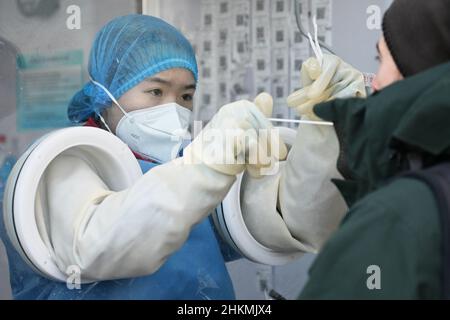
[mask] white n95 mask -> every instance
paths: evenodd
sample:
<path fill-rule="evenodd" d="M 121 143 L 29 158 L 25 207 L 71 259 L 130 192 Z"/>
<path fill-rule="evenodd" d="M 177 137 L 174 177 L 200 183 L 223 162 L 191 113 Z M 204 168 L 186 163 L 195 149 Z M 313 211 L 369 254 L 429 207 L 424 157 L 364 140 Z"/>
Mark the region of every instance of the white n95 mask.
<path fill-rule="evenodd" d="M 116 135 L 132 149 L 136 153 L 159 163 L 166 163 L 176 158 L 179 154 L 184 140 L 190 138 L 188 130 L 192 115 L 192 111 L 175 103 L 171 103 L 147 108 L 127 113 L 107 89 L 96 81 L 90 80 L 95 84 L 104 90 L 113 102 L 117 105 L 124 115 L 124 116 L 119 122 L 116 129 Z M 107 128 L 111 131 L 104 120 L 100 114 L 100 117 Z"/>
<path fill-rule="evenodd" d="M 191 117 L 191 111 L 175 103 L 167 104 L 126 113 L 119 123 L 116 129 L 116 135 L 130 147 L 135 152 L 160 163 L 164 163 L 174 159 L 178 156 L 184 139 L 188 133 L 188 129 Z"/>

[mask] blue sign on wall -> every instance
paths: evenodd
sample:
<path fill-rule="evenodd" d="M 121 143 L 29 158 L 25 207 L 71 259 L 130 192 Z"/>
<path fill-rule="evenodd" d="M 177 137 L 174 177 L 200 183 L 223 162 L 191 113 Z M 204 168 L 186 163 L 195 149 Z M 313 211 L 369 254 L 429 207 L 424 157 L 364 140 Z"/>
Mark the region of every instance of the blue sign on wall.
<path fill-rule="evenodd" d="M 29 130 L 39 130 L 65 127 L 70 125 L 67 115 L 67 107 L 73 95 L 82 87 L 83 81 L 82 73 L 83 61 L 83 50 L 76 50 L 74 51 L 61 52 L 46 55 L 42 54 L 20 55 L 17 62 L 18 67 L 17 84 L 17 124 L 18 130 L 24 131 Z"/>

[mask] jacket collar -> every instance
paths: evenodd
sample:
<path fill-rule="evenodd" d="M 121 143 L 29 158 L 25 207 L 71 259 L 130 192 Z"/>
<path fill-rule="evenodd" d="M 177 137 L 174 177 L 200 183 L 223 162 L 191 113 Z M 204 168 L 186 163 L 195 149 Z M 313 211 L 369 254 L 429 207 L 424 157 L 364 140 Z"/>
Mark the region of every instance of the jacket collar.
<path fill-rule="evenodd" d="M 367 191 L 374 189 L 380 184 L 404 170 L 404 154 L 410 152 L 418 152 L 435 159 L 443 157 L 450 157 L 450 63 L 446 63 L 410 78 L 400 81 L 365 99 L 350 99 L 336 100 L 315 106 L 314 110 L 317 115 L 325 120 L 334 122 L 341 149 L 340 170 L 346 178 L 356 181 Z"/>

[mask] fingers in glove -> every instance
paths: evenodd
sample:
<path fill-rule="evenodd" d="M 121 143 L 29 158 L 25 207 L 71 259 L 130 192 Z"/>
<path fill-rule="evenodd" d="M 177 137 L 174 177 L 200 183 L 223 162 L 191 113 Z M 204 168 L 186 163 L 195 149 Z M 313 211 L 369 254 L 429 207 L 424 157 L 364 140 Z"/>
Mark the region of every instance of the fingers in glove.
<path fill-rule="evenodd" d="M 309 100 L 308 93 L 310 89 L 310 87 L 309 86 L 302 89 L 300 89 L 291 94 L 287 99 L 287 103 L 289 107 L 293 107 L 294 108 L 302 104 L 303 104 Z"/>
<path fill-rule="evenodd" d="M 263 92 L 256 97 L 254 101 L 255 104 L 264 115 L 269 118 L 272 116 L 273 110 L 273 99 L 271 95 L 265 92 Z"/>
<path fill-rule="evenodd" d="M 322 71 L 322 69 L 319 62 L 316 58 L 313 57 L 308 59 L 304 62 L 302 66 L 301 73 L 302 84 L 303 86 L 307 86 L 311 84 L 320 77 L 320 75 Z"/>
<path fill-rule="evenodd" d="M 332 90 L 328 89 L 320 96 L 315 99 L 310 100 L 301 105 L 300 104 L 297 108 L 298 113 L 302 116 L 306 115 L 310 117 L 314 118 L 314 120 L 322 120 L 316 116 L 313 111 L 314 106 L 329 99 L 331 94 Z"/>
<path fill-rule="evenodd" d="M 280 137 L 279 130 L 275 128 L 270 128 L 258 131 L 257 144 L 253 143 L 256 141 L 250 141 L 248 152 L 249 154 L 247 169 L 252 177 L 259 177 L 265 175 L 275 174 L 279 167 L 279 162 L 286 159 L 288 151 L 285 144 Z"/>
<path fill-rule="evenodd" d="M 340 62 L 339 58 L 333 55 L 325 55 L 323 62 L 322 71 L 319 77 L 311 86 L 309 94 L 309 98 L 314 98 L 317 96 L 321 95 L 323 91 L 324 91 L 330 86 L 330 82 L 336 73 L 339 66 Z"/>

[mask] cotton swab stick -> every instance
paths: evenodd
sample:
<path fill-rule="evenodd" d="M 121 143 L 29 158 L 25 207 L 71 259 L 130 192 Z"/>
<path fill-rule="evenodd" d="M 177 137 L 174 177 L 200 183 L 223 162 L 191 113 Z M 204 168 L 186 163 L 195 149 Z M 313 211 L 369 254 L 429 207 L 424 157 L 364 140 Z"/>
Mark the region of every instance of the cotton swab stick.
<path fill-rule="evenodd" d="M 335 125 L 331 122 L 320 121 L 302 120 L 283 119 L 275 118 L 269 118 L 269 121 L 274 122 L 292 123 L 299 124 L 322 125 L 320 126 L 333 126 Z"/>

